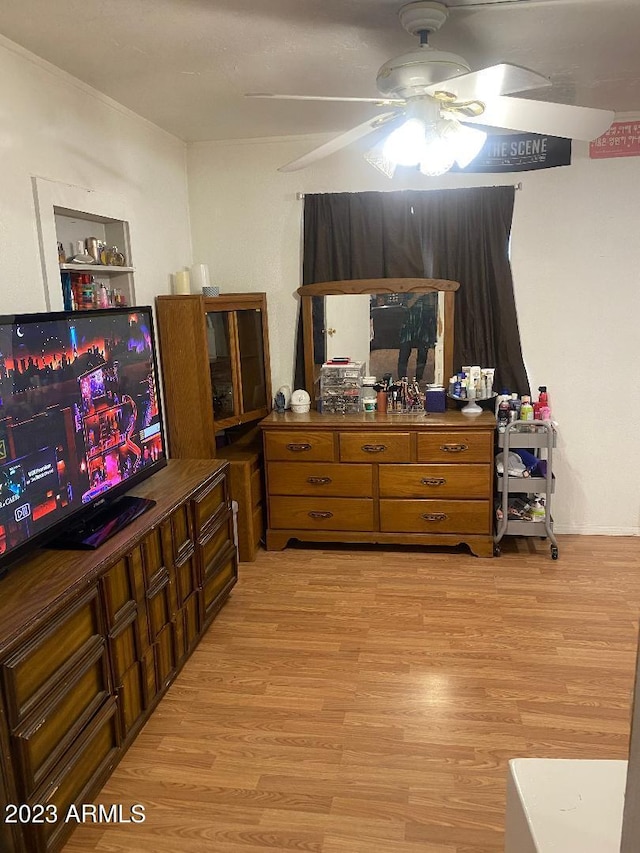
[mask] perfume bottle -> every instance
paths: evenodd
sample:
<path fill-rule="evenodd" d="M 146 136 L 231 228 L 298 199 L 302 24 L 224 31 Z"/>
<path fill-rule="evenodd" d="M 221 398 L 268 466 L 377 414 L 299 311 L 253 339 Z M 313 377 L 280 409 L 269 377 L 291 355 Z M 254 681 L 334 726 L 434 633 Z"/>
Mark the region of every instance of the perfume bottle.
<path fill-rule="evenodd" d="M 70 259 L 70 262 L 80 264 L 91 264 L 95 263 L 94 258 L 86 252 L 85 245 L 83 240 L 78 240 L 75 245 L 75 252 Z"/>
<path fill-rule="evenodd" d="M 114 266 L 125 266 L 125 257 L 123 253 L 118 250 L 117 246 L 112 246 L 108 254 L 108 264 Z"/>

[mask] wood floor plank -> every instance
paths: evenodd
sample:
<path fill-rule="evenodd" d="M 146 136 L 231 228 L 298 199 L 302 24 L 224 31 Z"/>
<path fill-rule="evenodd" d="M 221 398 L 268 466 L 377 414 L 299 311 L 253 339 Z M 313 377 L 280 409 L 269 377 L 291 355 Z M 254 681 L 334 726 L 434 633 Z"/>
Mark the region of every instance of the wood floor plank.
<path fill-rule="evenodd" d="M 634 538 L 559 536 L 560 560 L 550 560 L 548 544 L 506 537 L 500 559 L 480 560 L 460 551 L 363 547 L 289 548 L 281 552 L 259 552 L 256 562 L 240 565 L 240 579 L 229 600 L 101 793 L 98 802 L 145 805 L 144 824 L 78 826 L 64 853 L 481 853 L 502 852 L 507 764 L 512 757 L 626 758 L 640 606 L 640 560 Z"/>

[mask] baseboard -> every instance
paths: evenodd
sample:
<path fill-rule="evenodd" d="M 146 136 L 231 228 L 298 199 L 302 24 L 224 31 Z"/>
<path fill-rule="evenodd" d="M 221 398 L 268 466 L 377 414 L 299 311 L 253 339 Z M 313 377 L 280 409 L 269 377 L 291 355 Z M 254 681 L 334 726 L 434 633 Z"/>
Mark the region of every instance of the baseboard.
<path fill-rule="evenodd" d="M 565 526 L 554 523 L 554 533 L 558 534 L 593 535 L 631 537 L 636 537 L 640 536 L 640 528 L 636 527 L 620 527 Z"/>

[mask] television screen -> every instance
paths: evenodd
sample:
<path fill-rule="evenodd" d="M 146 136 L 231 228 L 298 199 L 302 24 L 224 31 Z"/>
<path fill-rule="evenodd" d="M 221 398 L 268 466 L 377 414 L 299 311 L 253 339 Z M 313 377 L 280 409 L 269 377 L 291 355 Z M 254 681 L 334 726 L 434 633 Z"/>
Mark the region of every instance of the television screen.
<path fill-rule="evenodd" d="M 119 495 L 166 464 L 151 308 L 143 307 L 43 314 L 0 316 L 0 571 L 34 544 L 41 544 L 65 526 Z"/>

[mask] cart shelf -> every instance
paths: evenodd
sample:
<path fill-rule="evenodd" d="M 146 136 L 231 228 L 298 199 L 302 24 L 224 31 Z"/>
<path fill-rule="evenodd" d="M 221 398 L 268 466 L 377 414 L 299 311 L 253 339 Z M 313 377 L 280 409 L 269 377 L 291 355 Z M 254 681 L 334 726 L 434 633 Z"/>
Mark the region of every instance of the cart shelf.
<path fill-rule="evenodd" d="M 517 421 L 507 425 L 504 432 L 498 434 L 498 446 L 503 452 L 505 461 L 511 450 L 524 449 L 533 449 L 541 459 L 543 451 L 546 456 L 547 470 L 546 477 L 531 477 L 527 478 L 498 475 L 496 482 L 497 491 L 501 496 L 502 518 L 498 521 L 494 544 L 494 552 L 497 557 L 500 553 L 500 543 L 504 535 L 534 536 L 548 538 L 551 543 L 551 556 L 554 560 L 558 558 L 558 544 L 553 532 L 553 520 L 551 514 L 551 497 L 555 490 L 555 479 L 552 468 L 553 460 L 553 450 L 556 446 L 558 432 L 550 421 Z M 515 494 L 539 494 L 545 497 L 545 515 L 543 519 L 533 521 L 508 518 L 509 496 Z"/>

